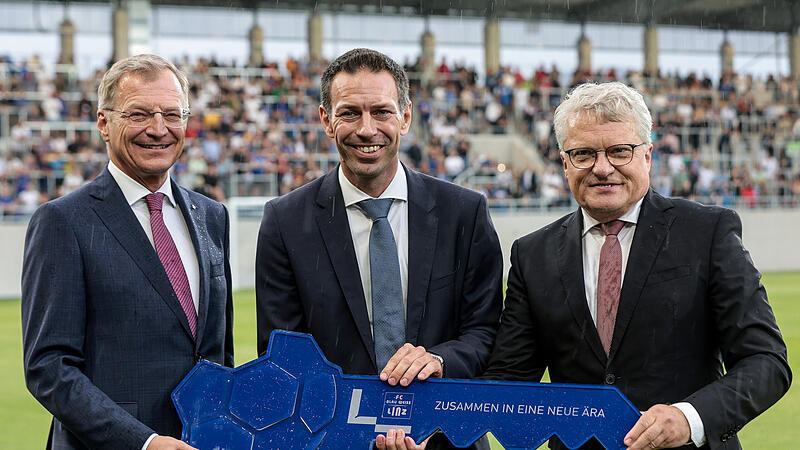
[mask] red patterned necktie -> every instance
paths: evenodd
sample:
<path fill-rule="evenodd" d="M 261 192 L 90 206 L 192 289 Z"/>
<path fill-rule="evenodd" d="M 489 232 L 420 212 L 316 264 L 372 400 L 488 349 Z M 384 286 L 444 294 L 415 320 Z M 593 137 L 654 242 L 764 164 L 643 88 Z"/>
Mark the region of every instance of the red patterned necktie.
<path fill-rule="evenodd" d="M 187 317 L 192 334 L 196 339 L 197 316 L 187 276 L 180 255 L 163 219 L 162 209 L 164 194 L 158 192 L 146 195 L 146 200 L 150 214 L 150 222 L 156 251 L 171 284 Z"/>
<path fill-rule="evenodd" d="M 624 221 L 616 220 L 610 222 L 599 224 L 606 237 L 600 253 L 597 289 L 597 329 L 606 354 L 609 354 L 619 302 L 621 286 L 622 251 L 617 235 L 624 226 Z"/>

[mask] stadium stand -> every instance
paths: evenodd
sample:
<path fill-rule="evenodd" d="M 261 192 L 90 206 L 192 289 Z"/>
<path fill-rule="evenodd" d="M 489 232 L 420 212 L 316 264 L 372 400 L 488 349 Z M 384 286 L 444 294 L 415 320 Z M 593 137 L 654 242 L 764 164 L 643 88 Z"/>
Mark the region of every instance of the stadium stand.
<path fill-rule="evenodd" d="M 800 199 L 800 112 L 798 85 L 785 78 L 756 79 L 747 75 L 725 75 L 717 81 L 695 75 L 627 73 L 621 76 L 612 69 L 564 76 L 554 67 L 525 74 L 507 67 L 483 79 L 471 68 L 440 61 L 434 76 L 425 78 L 419 61 L 405 63 L 411 76 L 415 118 L 411 139 L 405 139 L 404 161 L 421 171 L 482 191 L 496 208 L 542 208 L 568 206 L 570 202 L 551 123 L 553 111 L 568 88 L 586 81 L 620 80 L 642 90 L 654 115 L 652 186 L 660 193 L 733 207 L 794 207 Z M 233 196 L 272 196 L 284 194 L 320 176 L 338 163 L 337 151 L 318 124 L 319 78 L 327 63 L 288 58 L 284 63 L 268 62 L 258 68 L 223 65 L 211 58 L 194 61 L 175 61 L 190 74 L 192 116 L 188 125 L 186 151 L 173 170 L 180 182 L 221 201 Z M 5 221 L 27 217 L 40 203 L 72 191 L 96 175 L 107 162 L 104 146 L 95 129 L 96 88 L 103 70 L 84 80 L 68 69 L 57 66 L 54 75 L 46 74 L 37 55 L 20 62 L 0 56 L 0 208 Z M 488 151 L 486 135 L 521 141 L 525 158 L 513 158 Z"/>

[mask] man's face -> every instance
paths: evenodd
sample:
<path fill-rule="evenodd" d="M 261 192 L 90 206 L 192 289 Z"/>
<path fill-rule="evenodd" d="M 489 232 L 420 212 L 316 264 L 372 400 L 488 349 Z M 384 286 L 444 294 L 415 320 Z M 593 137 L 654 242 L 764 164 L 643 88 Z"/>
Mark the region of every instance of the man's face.
<path fill-rule="evenodd" d="M 408 132 L 411 121 L 411 104 L 407 105 L 405 112 L 401 113 L 395 81 L 391 74 L 386 71 L 375 73 L 364 69 L 354 74 L 342 72 L 334 77 L 331 84 L 331 112 L 320 106 L 320 117 L 327 135 L 334 140 L 339 151 L 343 172 L 350 182 L 367 194 L 377 197 L 387 188 L 397 171 L 399 138 Z"/>
<path fill-rule="evenodd" d="M 644 196 L 649 186 L 649 173 L 651 165 L 652 143 L 635 147 L 632 161 L 626 165 L 615 167 L 610 164 L 604 152 L 599 152 L 593 168 L 578 169 L 573 166 L 566 154 L 561 154 L 564 171 L 572 193 L 579 205 L 592 217 L 601 222 L 607 222 L 621 217 L 640 199 Z M 569 128 L 564 144 L 564 150 L 580 147 L 603 149 L 616 144 L 639 144 L 643 141 L 634 131 L 633 121 L 597 123 L 594 117 L 582 114 L 577 117 L 576 125 Z"/>
<path fill-rule="evenodd" d="M 156 190 L 166 179 L 168 170 L 180 156 L 184 145 L 185 125 L 177 128 L 167 127 L 162 114 L 155 114 L 153 118 L 134 126 L 118 112 L 99 110 L 97 126 L 108 147 L 110 159 L 127 175 L 152 191 Z M 186 107 L 179 82 L 171 71 L 163 70 L 154 81 L 132 74 L 123 76 L 119 81 L 113 105 L 114 110 L 124 111 L 165 112 L 170 111 L 174 112 Z"/>

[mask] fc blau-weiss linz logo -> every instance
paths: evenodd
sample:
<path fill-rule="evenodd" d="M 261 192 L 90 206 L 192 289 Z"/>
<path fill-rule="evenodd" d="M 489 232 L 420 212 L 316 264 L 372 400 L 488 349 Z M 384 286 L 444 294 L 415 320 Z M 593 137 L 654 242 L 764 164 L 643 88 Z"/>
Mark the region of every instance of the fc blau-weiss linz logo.
<path fill-rule="evenodd" d="M 382 413 L 382 418 L 387 419 L 410 419 L 413 405 L 414 394 L 410 393 L 390 392 L 384 393 L 384 399 Z"/>

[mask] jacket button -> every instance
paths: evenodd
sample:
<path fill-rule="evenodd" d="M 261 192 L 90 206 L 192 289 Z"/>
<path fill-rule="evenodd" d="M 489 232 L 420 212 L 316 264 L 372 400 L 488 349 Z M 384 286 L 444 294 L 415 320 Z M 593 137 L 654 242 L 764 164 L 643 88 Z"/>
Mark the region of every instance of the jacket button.
<path fill-rule="evenodd" d="M 613 385 L 615 383 L 616 379 L 615 375 L 612 373 L 608 373 L 610 374 L 606 374 L 604 382 L 609 385 Z"/>

